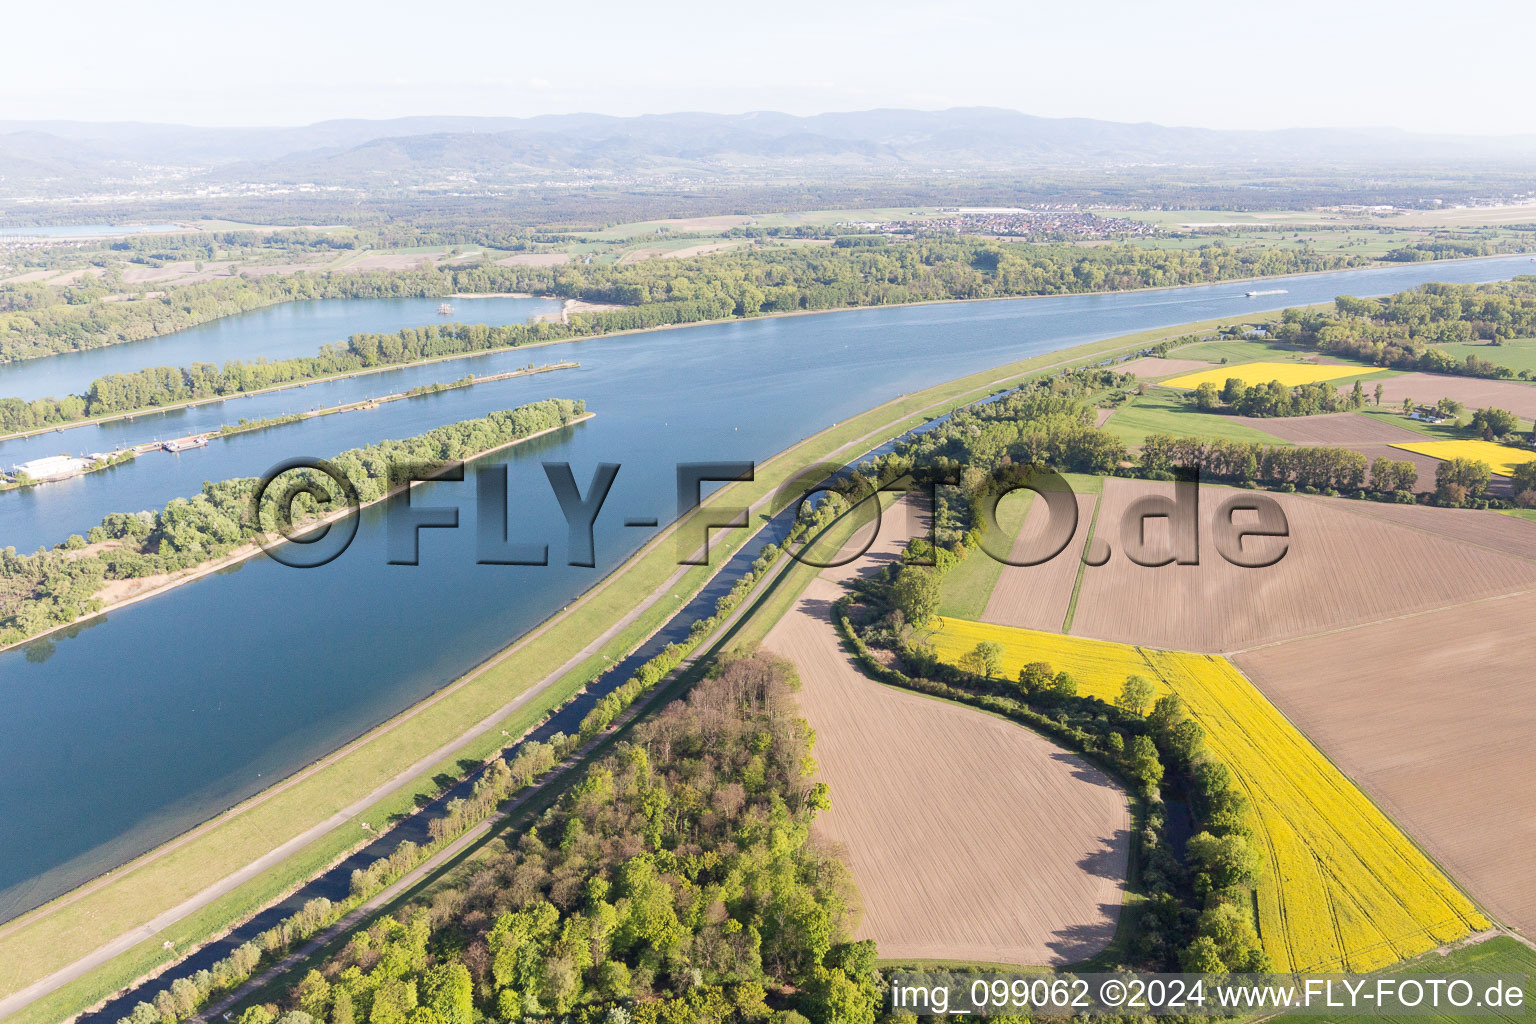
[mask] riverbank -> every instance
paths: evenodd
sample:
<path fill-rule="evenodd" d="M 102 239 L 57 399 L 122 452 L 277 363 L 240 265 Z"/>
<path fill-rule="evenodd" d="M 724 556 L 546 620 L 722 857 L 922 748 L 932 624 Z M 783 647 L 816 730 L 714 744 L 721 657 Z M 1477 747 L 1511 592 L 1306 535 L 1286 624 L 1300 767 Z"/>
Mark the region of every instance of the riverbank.
<path fill-rule="evenodd" d="M 37 641 L 59 631 L 87 624 L 93 620 L 209 575 L 242 563 L 274 546 L 290 543 L 292 539 L 284 539 L 271 546 L 255 540 L 239 547 L 219 558 L 172 573 L 111 582 L 95 594 L 105 602 L 100 608 L 86 616 L 0 646 L 0 653 Z M 292 535 L 299 538 L 321 529 L 399 494 L 417 481 L 391 488 L 379 497 L 359 505 L 356 510 L 345 509 L 306 523 Z M 590 410 L 566 423 L 551 427 L 475 453 L 461 460 L 466 464 L 524 443 L 590 420 L 597 414 Z"/>
<path fill-rule="evenodd" d="M 844 306 L 763 313 L 602 332 L 447 355 L 292 382 L 234 395 L 217 396 L 134 410 L 0 435 L 0 442 L 19 439 L 91 425 L 151 415 L 370 374 L 412 368 L 443 362 L 581 341 L 602 340 L 639 334 L 758 320 L 852 312 L 880 308 L 906 308 L 967 303 L 1006 302 L 1090 295 L 1100 296 L 1178 292 L 1198 288 L 1266 282 L 1272 283 L 1306 279 L 1323 275 L 1435 265 L 1460 265 L 1492 260 L 1523 259 L 1523 255 L 1503 254 L 1406 264 L 1376 260 L 1365 266 L 1344 269 L 1308 271 L 1276 277 L 1248 277 L 1154 287 L 969 298 L 946 298 L 887 304 Z M 567 297 L 558 322 L 568 325 L 570 316 L 586 312 L 627 308 L 610 304 L 591 303 Z M 496 293 L 481 293 L 473 297 L 521 297 Z M 551 314 L 534 319 L 555 322 Z M 558 296 L 528 296 L 535 298 L 563 298 Z M 1255 315 L 1273 311 L 1256 309 Z"/>
<path fill-rule="evenodd" d="M 507 702 L 542 688 L 518 708 L 525 715 L 574 691 L 673 615 L 747 539 L 730 530 L 714 538 L 712 565 L 678 569 L 671 543 L 680 524 L 672 524 L 587 592 L 471 673 L 306 769 L 154 851 L 0 929 L 0 992 L 33 991 L 32 1004 L 17 1020 L 42 1022 L 68 1016 L 171 958 L 159 943 L 168 940 L 184 952 L 329 862 L 359 841 L 358 822 L 411 809 L 418 794 L 435 792 L 434 770 L 458 775 L 458 760 L 488 756 L 500 747 L 497 729 L 508 719 Z M 799 467 L 839 455 L 851 458 L 897 434 L 1030 375 L 1138 350 L 1163 339 L 1216 325 L 1215 320 L 1131 334 L 1005 365 L 896 398 L 791 446 L 760 465 L 756 481 L 723 487 L 705 505 L 763 505 Z M 190 902 L 184 913 L 141 938 L 107 970 L 36 990 L 35 984 L 90 953 L 109 937 L 132 933 L 160 909 Z M 266 869 L 233 890 L 199 901 L 196 895 L 250 863 L 255 851 L 247 838 L 262 835 L 261 848 L 275 846 L 335 818 L 336 823 L 280 864 Z M 434 768 L 398 782 L 399 765 L 430 761 L 438 753 Z M 337 817 L 386 786 L 390 795 L 357 812 Z"/>

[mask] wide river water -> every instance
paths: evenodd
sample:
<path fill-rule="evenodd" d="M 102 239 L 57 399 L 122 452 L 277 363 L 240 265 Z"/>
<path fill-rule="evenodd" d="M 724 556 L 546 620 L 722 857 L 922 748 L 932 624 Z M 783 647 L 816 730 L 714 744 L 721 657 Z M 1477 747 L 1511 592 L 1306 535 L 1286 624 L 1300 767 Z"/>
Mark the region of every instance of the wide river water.
<path fill-rule="evenodd" d="M 1524 256 L 1277 279 L 1289 294 L 1245 298 L 1246 283 L 1139 292 L 874 309 L 693 327 L 514 351 L 88 427 L 0 445 L 0 464 L 66 451 L 92 451 L 396 391 L 420 384 L 570 358 L 581 368 L 487 384 L 244 435 L 177 455 L 154 453 L 111 471 L 0 495 L 0 544 L 30 550 L 87 529 L 108 512 L 155 508 L 212 480 L 257 475 L 292 455 L 326 456 L 382 438 L 398 438 L 545 397 L 584 398 L 597 418 L 485 461 L 509 465 L 513 533 L 550 547 L 549 567 L 477 566 L 473 480 L 417 488 L 412 504 L 457 505 L 460 528 L 421 531 L 419 566 L 387 565 L 383 505 L 365 511 L 356 540 L 340 558 L 319 570 L 290 569 L 263 557 L 2 655 L 0 666 L 0 920 L 37 905 L 250 796 L 429 694 L 527 631 L 620 563 L 655 532 L 623 526 L 626 517 L 674 518 L 677 462 L 765 459 L 801 439 L 897 395 L 1025 357 L 1135 331 L 1330 300 L 1337 294 L 1379 295 L 1431 281 L 1497 281 L 1534 269 Z M 584 492 L 598 461 L 622 466 L 596 526 L 596 569 L 567 566 L 564 522 L 540 464 L 567 460 Z M 222 360 L 265 350 L 268 313 L 225 321 L 205 358 Z M 68 387 L 90 380 L 115 356 L 105 349 L 77 359 Z M 328 303 L 290 308 L 288 316 L 329 318 Z M 367 327 L 366 310 L 357 317 L 317 344 Z"/>

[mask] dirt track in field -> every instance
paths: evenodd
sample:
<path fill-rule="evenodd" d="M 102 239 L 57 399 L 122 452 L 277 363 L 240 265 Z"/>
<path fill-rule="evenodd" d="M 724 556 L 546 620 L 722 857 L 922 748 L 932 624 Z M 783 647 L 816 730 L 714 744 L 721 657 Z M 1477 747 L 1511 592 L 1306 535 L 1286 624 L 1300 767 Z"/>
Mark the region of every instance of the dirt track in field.
<path fill-rule="evenodd" d="M 1066 548 L 1052 560 L 1033 566 L 1004 565 L 981 619 L 989 623 L 1060 632 L 1067 611 L 1097 499 L 1096 495 L 1077 495 L 1078 519 L 1076 530 Z M 1049 520 L 1049 506 L 1037 497 L 1032 504 L 1011 552 L 1011 558 L 1017 561 L 1040 558 L 1046 553 L 1044 536 Z M 971 557 L 989 557 L 981 552 L 972 552 Z"/>
<path fill-rule="evenodd" d="M 842 648 L 829 616 L 830 604 L 843 592 L 838 582 L 891 560 L 920 523 L 890 514 L 872 551 L 849 566 L 824 571 L 768 636 L 766 646 L 797 664 L 803 684 L 798 700 L 817 735 L 815 754 L 833 806 L 817 820 L 817 833 L 845 847 L 848 864 L 864 898 L 865 914 L 856 937 L 875 939 L 884 957 L 1032 964 L 1067 964 L 1098 952 L 1112 939 L 1121 909 L 1131 821 L 1126 797 L 1107 776 L 1034 733 L 1001 719 L 878 684 L 860 672 Z"/>
<path fill-rule="evenodd" d="M 1383 404 L 1388 407 L 1401 404 L 1407 398 L 1420 405 L 1433 405 L 1440 397 L 1449 397 L 1462 403 L 1470 411 L 1482 408 L 1495 407 L 1507 409 L 1526 419 L 1536 418 L 1536 386 L 1525 383 L 1414 372 L 1380 380 L 1384 390 Z"/>
<path fill-rule="evenodd" d="M 1073 627 L 1074 634 L 1172 649 L 1219 653 L 1536 587 L 1536 564 L 1524 557 L 1527 523 L 1516 520 L 1476 527 L 1490 539 L 1502 530 L 1519 539 L 1518 548 L 1495 550 L 1497 543 L 1478 545 L 1451 539 L 1434 531 L 1435 515 L 1421 516 L 1416 528 L 1391 519 L 1383 504 L 1269 493 L 1282 507 L 1290 529 L 1286 557 L 1268 568 L 1244 568 L 1229 563 L 1216 549 L 1212 524 L 1219 505 L 1231 496 L 1250 493 L 1215 487 L 1201 489 L 1199 565 L 1143 567 L 1126 558 L 1124 532 L 1128 506 L 1141 495 L 1172 494 L 1172 484 L 1109 478 L 1101 501 L 1096 537 L 1110 543 L 1114 554 L 1104 567 L 1086 567 Z M 1155 552 L 1167 551 L 1167 520 L 1149 519 L 1146 532 Z M 1275 540 L 1248 540 L 1266 550 Z M 1421 513 L 1455 512 L 1426 507 Z"/>
<path fill-rule="evenodd" d="M 1531 753 L 1536 737 L 1536 704 L 1530 700 L 1531 663 L 1530 626 L 1536 618 L 1536 593 L 1478 603 L 1240 653 L 1233 659 L 1273 702 L 1377 802 L 1495 917 L 1536 937 L 1536 772 L 1531 771 Z"/>
<path fill-rule="evenodd" d="M 1143 380 L 1147 380 L 1195 372 L 1209 368 L 1217 364 L 1207 361 L 1187 359 L 1169 359 L 1157 357 L 1143 357 L 1138 359 L 1114 365 L 1111 369 L 1120 374 L 1133 374 Z"/>

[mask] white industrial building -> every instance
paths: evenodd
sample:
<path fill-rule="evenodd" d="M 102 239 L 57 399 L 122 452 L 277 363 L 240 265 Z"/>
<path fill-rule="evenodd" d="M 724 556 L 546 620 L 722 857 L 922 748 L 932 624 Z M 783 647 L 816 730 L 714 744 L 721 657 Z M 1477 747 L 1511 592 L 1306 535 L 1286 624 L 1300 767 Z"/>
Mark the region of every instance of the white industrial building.
<path fill-rule="evenodd" d="M 62 455 L 41 458 L 13 465 L 11 471 L 13 478 L 24 476 L 33 481 L 43 481 L 64 479 L 80 474 L 93 465 L 94 459 Z"/>

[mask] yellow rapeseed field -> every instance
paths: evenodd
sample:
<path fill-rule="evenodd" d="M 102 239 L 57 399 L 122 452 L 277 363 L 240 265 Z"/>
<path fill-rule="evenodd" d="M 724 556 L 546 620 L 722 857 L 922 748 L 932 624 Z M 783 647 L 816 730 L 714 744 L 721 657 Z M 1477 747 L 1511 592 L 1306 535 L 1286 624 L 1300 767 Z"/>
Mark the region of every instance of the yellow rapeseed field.
<path fill-rule="evenodd" d="M 1493 442 L 1480 440 L 1464 440 L 1460 441 L 1436 441 L 1397 443 L 1393 447 L 1443 460 L 1459 458 L 1481 461 L 1488 464 L 1493 473 L 1509 476 L 1516 466 L 1536 460 L 1536 452 L 1511 447 Z"/>
<path fill-rule="evenodd" d="M 1230 769 L 1252 803 L 1256 837 L 1262 842 L 1266 871 L 1256 893 L 1258 928 L 1266 950 L 1281 971 L 1370 971 L 1401 961 L 1489 926 L 1485 918 L 1415 845 L 1223 657 L 1165 651 L 960 620 L 942 619 L 932 641 L 942 660 L 953 661 L 984 639 L 1003 646 L 1005 670 L 1013 677 L 1026 662 L 1045 661 L 1077 678 L 1080 693 L 1112 701 L 1129 673 L 1153 679 L 1161 692 L 1177 692 L 1206 731 L 1208 748 Z"/>
<path fill-rule="evenodd" d="M 1237 378 L 1249 386 L 1264 385 L 1276 380 L 1288 387 L 1358 375 L 1373 372 L 1370 368 L 1364 367 L 1292 362 L 1254 362 L 1234 365 L 1224 365 L 1173 378 L 1160 382 L 1164 386 L 1183 389 L 1195 389 L 1208 381 L 1220 389 L 1229 378 Z"/>

